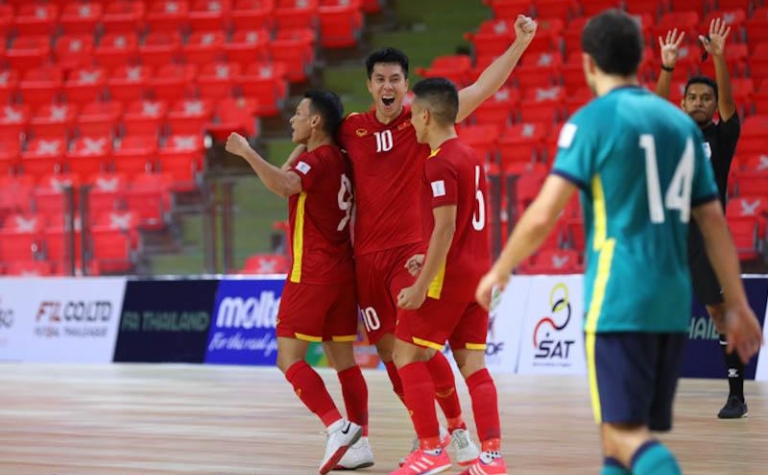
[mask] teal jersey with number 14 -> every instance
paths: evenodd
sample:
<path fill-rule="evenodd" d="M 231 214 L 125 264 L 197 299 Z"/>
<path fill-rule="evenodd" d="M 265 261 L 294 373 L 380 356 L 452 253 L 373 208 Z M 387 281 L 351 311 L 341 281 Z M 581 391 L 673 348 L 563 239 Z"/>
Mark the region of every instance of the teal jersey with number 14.
<path fill-rule="evenodd" d="M 691 303 L 691 285 L 687 257 L 687 236 L 692 207 L 718 198 L 712 171 L 705 158 L 700 130 L 688 116 L 670 103 L 639 87 L 622 87 L 592 101 L 574 115 L 562 129 L 552 173 L 561 176 L 580 187 L 586 234 L 585 308 L 587 312 L 584 330 L 588 332 L 675 332 L 687 330 Z"/>

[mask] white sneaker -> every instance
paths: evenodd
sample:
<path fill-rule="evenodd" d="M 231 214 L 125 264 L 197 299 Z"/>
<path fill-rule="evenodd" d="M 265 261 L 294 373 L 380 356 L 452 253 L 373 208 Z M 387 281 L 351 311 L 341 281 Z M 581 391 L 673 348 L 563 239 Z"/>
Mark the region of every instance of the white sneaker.
<path fill-rule="evenodd" d="M 447 429 L 441 425 L 439 427 L 439 435 L 441 443 L 444 448 L 448 448 L 452 442 L 451 435 Z M 417 436 L 412 441 L 412 447 L 410 453 L 412 453 L 420 449 L 420 442 Z M 399 466 L 401 467 L 406 463 L 406 458 L 402 458 L 399 462 Z"/>
<path fill-rule="evenodd" d="M 477 446 L 471 439 L 469 431 L 465 429 L 456 429 L 451 434 L 451 445 L 454 449 L 457 462 L 460 466 L 466 466 L 471 465 L 476 462 L 480 454 L 480 450 Z"/>
<path fill-rule="evenodd" d="M 355 470 L 370 467 L 374 465 L 374 456 L 369 442 L 368 437 L 361 437 L 355 444 L 350 447 L 341 459 L 332 470 Z"/>
<path fill-rule="evenodd" d="M 360 438 L 362 434 L 362 427 L 345 419 L 341 419 L 327 428 L 327 439 L 325 453 L 319 472 L 321 475 L 325 475 L 334 467 L 345 454 L 350 446 L 356 443 Z"/>

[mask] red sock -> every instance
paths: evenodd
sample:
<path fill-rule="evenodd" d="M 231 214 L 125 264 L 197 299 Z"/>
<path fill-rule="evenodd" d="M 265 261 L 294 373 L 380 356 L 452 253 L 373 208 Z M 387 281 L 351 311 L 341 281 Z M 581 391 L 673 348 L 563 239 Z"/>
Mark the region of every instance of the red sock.
<path fill-rule="evenodd" d="M 359 425 L 363 428 L 363 436 L 368 436 L 368 389 L 361 370 L 358 366 L 354 366 L 337 373 L 340 382 L 346 409 L 348 420 Z"/>
<path fill-rule="evenodd" d="M 322 379 L 316 371 L 309 366 L 304 360 L 295 363 L 286 371 L 285 376 L 289 383 L 293 386 L 294 390 L 297 395 L 309 410 L 318 416 L 326 427 L 341 419 L 341 415 L 328 392 Z"/>
<path fill-rule="evenodd" d="M 472 401 L 472 407 L 476 423 L 478 437 L 483 444 L 484 451 L 488 441 L 491 445 L 493 440 L 500 440 L 501 436 L 498 408 L 497 391 L 494 382 L 486 368 L 469 375 L 466 381 Z M 495 449 L 498 450 L 498 441 Z"/>
<path fill-rule="evenodd" d="M 393 387 L 394 392 L 403 403 L 407 405 L 405 399 L 403 388 L 403 384 L 401 378 L 397 369 L 393 361 L 389 361 L 384 363 L 387 372 Z"/>
<path fill-rule="evenodd" d="M 439 425 L 434 402 L 435 398 L 435 389 L 425 363 L 421 362 L 415 362 L 398 369 L 405 392 L 405 402 L 411 416 L 417 436 L 421 442 L 439 440 Z"/>
<path fill-rule="evenodd" d="M 446 357 L 440 352 L 436 352 L 434 356 L 426 363 L 435 387 L 437 401 L 444 413 L 448 422 L 448 428 L 451 433 L 457 429 L 466 429 L 466 425 L 463 420 L 460 402 L 456 390 L 454 374 Z"/>

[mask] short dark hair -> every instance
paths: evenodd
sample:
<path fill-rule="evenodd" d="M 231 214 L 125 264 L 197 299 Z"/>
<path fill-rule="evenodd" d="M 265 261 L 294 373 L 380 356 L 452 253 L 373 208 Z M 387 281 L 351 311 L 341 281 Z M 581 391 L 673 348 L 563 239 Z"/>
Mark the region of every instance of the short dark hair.
<path fill-rule="evenodd" d="M 415 85 L 413 89 L 416 100 L 426 102 L 433 116 L 440 125 L 447 126 L 455 123 L 458 112 L 459 105 L 458 92 L 455 86 L 450 80 L 440 77 L 435 77 L 422 80 Z"/>
<path fill-rule="evenodd" d="M 403 71 L 404 76 L 407 80 L 409 71 L 409 60 L 407 55 L 401 50 L 389 47 L 386 47 L 378 50 L 372 53 L 367 57 L 366 62 L 367 73 L 369 80 L 372 76 L 374 67 L 377 64 L 399 64 Z"/>
<path fill-rule="evenodd" d="M 719 99 L 718 98 L 718 87 L 716 81 L 706 76 L 695 76 L 690 78 L 686 84 L 684 91 L 684 97 L 687 96 L 687 93 L 690 86 L 694 84 L 703 84 L 708 86 L 712 88 L 714 92 L 715 100 Z"/>
<path fill-rule="evenodd" d="M 582 50 L 593 58 L 598 67 L 607 74 L 626 77 L 637 73 L 644 49 L 644 43 L 642 33 L 637 20 L 628 14 L 618 9 L 609 9 L 590 19 L 585 26 L 581 36 Z"/>
<path fill-rule="evenodd" d="M 323 128 L 326 133 L 331 136 L 335 135 L 343 119 L 343 106 L 338 95 L 332 92 L 326 91 L 309 91 L 304 93 L 304 98 L 310 99 L 310 114 L 319 114 L 323 120 Z"/>

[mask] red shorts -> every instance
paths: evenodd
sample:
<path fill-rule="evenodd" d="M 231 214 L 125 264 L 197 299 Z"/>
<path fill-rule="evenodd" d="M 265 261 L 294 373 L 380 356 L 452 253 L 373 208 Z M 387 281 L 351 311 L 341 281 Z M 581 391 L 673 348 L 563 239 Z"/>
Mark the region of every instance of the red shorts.
<path fill-rule="evenodd" d="M 357 336 L 358 317 L 355 293 L 355 286 L 353 280 L 347 283 L 331 285 L 320 285 L 286 282 L 282 294 L 277 318 L 276 333 L 278 337 L 284 337 L 313 342 L 328 341 L 355 341 Z"/>
<path fill-rule="evenodd" d="M 486 346 L 489 318 L 488 312 L 481 307 L 475 302 L 468 303 L 427 298 L 422 306 L 418 310 L 405 312 L 401 316 L 396 329 L 396 338 L 423 347 L 442 350 L 447 340 L 452 350 L 464 349 L 477 350 L 485 350 Z"/>
<path fill-rule="evenodd" d="M 416 278 L 410 275 L 405 266 L 409 258 L 416 254 L 423 253 L 423 246 L 419 243 L 362 255 L 356 258 L 356 268 L 358 301 L 369 342 L 374 345 L 384 335 L 394 333 L 398 316 L 397 297 L 402 289 L 410 286 L 414 283 Z"/>

